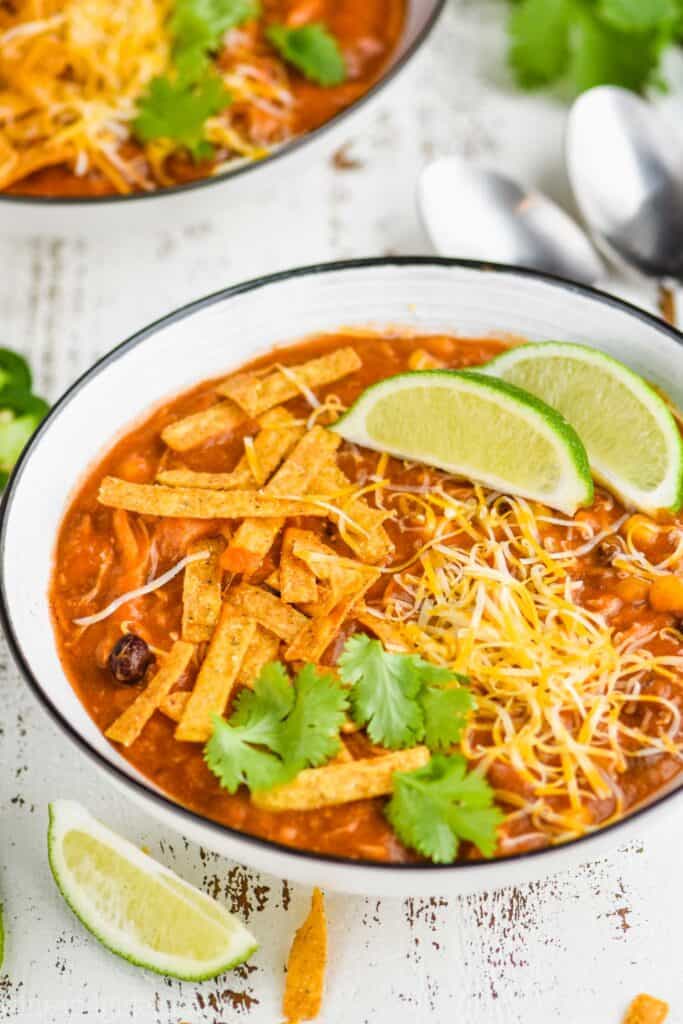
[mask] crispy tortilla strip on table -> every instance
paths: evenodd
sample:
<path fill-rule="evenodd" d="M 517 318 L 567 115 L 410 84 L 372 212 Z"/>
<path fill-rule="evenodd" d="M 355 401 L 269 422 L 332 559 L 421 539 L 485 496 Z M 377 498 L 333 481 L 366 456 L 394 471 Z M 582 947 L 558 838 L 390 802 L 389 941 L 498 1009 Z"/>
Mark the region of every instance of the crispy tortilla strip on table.
<path fill-rule="evenodd" d="M 254 620 L 235 614 L 232 608 L 224 605 L 204 661 L 201 666 L 196 682 L 182 718 L 175 732 L 175 739 L 201 743 L 210 737 L 212 730 L 211 714 L 222 714 L 233 690 L 242 661 L 255 632 L 256 624 Z"/>
<path fill-rule="evenodd" d="M 132 483 L 113 477 L 105 477 L 101 482 L 98 498 L 99 502 L 106 506 L 144 514 L 165 517 L 207 519 L 255 517 L 267 518 L 300 515 L 327 516 L 325 510 L 304 500 L 282 499 L 257 491 L 218 491 L 147 484 Z"/>
<path fill-rule="evenodd" d="M 311 908 L 307 917 L 296 933 L 288 957 L 286 978 L 282 1009 L 286 1024 L 298 1024 L 315 1019 L 320 1012 L 323 997 L 327 954 L 327 927 L 323 893 L 316 887 L 312 894 Z"/>
<path fill-rule="evenodd" d="M 352 348 L 346 347 L 307 362 L 287 368 L 287 375 L 278 369 L 264 377 L 259 377 L 254 374 L 246 373 L 228 379 L 219 384 L 216 390 L 234 401 L 250 416 L 255 416 L 270 408 L 297 396 L 305 388 L 311 389 L 331 383 L 359 369 L 363 362 Z"/>
<path fill-rule="evenodd" d="M 221 610 L 221 581 L 222 573 L 218 562 L 225 543 L 219 538 L 194 540 L 188 547 L 188 555 L 205 550 L 209 552 L 206 558 L 191 562 L 185 569 L 183 585 L 182 626 L 181 634 L 184 640 L 194 643 L 210 641 Z"/>
<path fill-rule="evenodd" d="M 279 575 L 280 590 L 282 599 L 289 603 L 314 602 L 318 599 L 318 589 L 315 575 L 308 565 L 295 556 L 293 549 L 297 541 L 297 535 L 308 532 L 290 528 L 286 529 L 283 538 L 280 558 Z"/>
<path fill-rule="evenodd" d="M 222 401 L 206 409 L 180 419 L 164 428 L 161 434 L 162 439 L 166 445 L 176 451 L 184 452 L 207 441 L 236 429 L 246 418 L 241 409 L 231 401 Z"/>
<path fill-rule="evenodd" d="M 372 576 L 367 576 L 358 590 L 345 597 L 329 612 L 308 620 L 290 644 L 285 653 L 286 660 L 293 661 L 303 660 L 319 661 L 327 648 L 334 639 L 345 620 L 358 602 L 379 576 L 376 571 Z"/>
<path fill-rule="evenodd" d="M 174 643 L 169 653 L 165 657 L 159 669 L 145 689 L 106 731 L 105 736 L 127 748 L 138 738 L 144 727 L 188 668 L 195 649 L 193 645 L 180 640 Z"/>
<path fill-rule="evenodd" d="M 275 634 L 257 624 L 255 632 L 240 667 L 237 678 L 239 684 L 252 688 L 262 669 L 268 663 L 278 659 L 280 640 Z"/>
<path fill-rule="evenodd" d="M 386 561 L 395 548 L 383 524 L 384 520 L 390 517 L 388 512 L 370 507 L 362 497 L 349 499 L 342 497 L 337 499 L 341 505 L 343 511 L 363 532 L 356 531 L 340 517 L 331 516 L 343 531 L 343 539 L 363 562 L 375 564 Z M 336 496 L 352 486 L 345 474 L 336 466 L 328 465 L 323 468 L 309 488 L 311 494 L 327 498 Z"/>
<path fill-rule="evenodd" d="M 159 705 L 159 711 L 174 721 L 179 722 L 183 715 L 188 701 L 191 695 L 191 691 L 185 690 L 172 691 Z"/>
<path fill-rule="evenodd" d="M 279 469 L 260 493 L 264 497 L 275 498 L 281 495 L 305 495 L 312 480 L 330 460 L 340 443 L 340 437 L 316 425 L 304 435 Z M 273 544 L 284 523 L 286 515 L 298 513 L 284 513 L 283 517 L 273 518 L 267 522 L 257 522 L 246 512 L 247 517 L 238 529 L 222 559 L 223 568 L 229 571 L 251 573 L 256 571 Z M 318 508 L 318 514 L 329 514 L 320 506 L 313 506 Z M 246 562 L 244 552 L 248 552 L 252 557 Z"/>
<path fill-rule="evenodd" d="M 296 424 L 293 416 L 285 409 L 275 408 L 264 414 L 259 420 L 262 427 L 254 439 L 254 452 L 264 480 L 268 479 L 304 432 L 304 427 Z M 157 482 L 171 486 L 190 487 L 224 490 L 241 489 L 246 490 L 254 488 L 258 485 L 247 458 L 244 454 L 230 473 L 215 473 L 198 472 L 187 469 L 162 470 L 157 475 Z"/>
<path fill-rule="evenodd" d="M 239 614 L 246 615 L 289 644 L 299 634 L 308 622 L 305 616 L 272 594 L 255 586 L 246 583 L 242 583 L 227 593 L 226 603 Z"/>
<path fill-rule="evenodd" d="M 623 1024 L 664 1024 L 669 1012 L 669 1004 L 642 992 L 632 1001 L 623 1020 Z"/>
<path fill-rule="evenodd" d="M 393 776 L 395 772 L 411 771 L 426 764 L 430 757 L 429 749 L 423 745 L 405 750 L 397 751 L 374 758 L 356 760 L 343 764 L 335 764 L 313 769 L 304 769 L 293 781 L 266 791 L 253 793 L 251 798 L 256 807 L 275 812 L 294 810 L 312 810 L 390 794 L 393 790 Z"/>

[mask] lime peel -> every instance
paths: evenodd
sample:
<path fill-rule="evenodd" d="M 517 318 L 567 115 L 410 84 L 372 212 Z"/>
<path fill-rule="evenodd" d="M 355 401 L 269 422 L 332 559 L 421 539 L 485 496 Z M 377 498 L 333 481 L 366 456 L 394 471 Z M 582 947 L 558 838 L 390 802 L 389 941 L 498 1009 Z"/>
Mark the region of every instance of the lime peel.
<path fill-rule="evenodd" d="M 49 806 L 48 853 L 51 870 L 61 894 L 81 922 L 106 948 L 130 962 L 161 974 L 185 980 L 199 981 L 215 977 L 244 962 L 257 950 L 258 944 L 249 931 L 222 906 L 96 820 L 79 803 L 60 799 Z"/>
<path fill-rule="evenodd" d="M 593 475 L 625 504 L 651 515 L 662 510 L 677 512 L 683 504 L 683 442 L 674 418 L 665 401 L 638 375 L 619 361 L 597 349 L 574 343 L 548 341 L 520 345 L 509 349 L 489 362 L 481 371 L 525 389 L 556 408 L 575 428 L 586 447 Z"/>
<path fill-rule="evenodd" d="M 405 459 L 422 462 L 508 493 L 539 501 L 571 515 L 578 507 L 592 503 L 593 487 L 586 451 L 576 432 L 557 411 L 518 387 L 474 371 L 427 370 L 399 374 L 370 386 L 331 429 L 349 441 Z"/>

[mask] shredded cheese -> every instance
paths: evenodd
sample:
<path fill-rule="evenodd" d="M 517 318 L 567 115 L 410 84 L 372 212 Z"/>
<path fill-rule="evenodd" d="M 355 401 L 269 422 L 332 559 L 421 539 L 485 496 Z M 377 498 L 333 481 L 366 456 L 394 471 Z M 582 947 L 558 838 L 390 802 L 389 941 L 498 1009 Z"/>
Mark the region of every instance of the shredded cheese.
<path fill-rule="evenodd" d="M 0 9 L 0 187 L 6 188 L 47 167 L 66 165 L 77 178 L 97 170 L 112 190 L 124 194 L 176 183 L 167 161 L 178 148 L 171 139 L 156 139 L 142 146 L 132 143 L 130 128 L 139 101 L 153 77 L 168 73 L 172 63 L 172 42 L 167 28 L 173 0 L 31 0 L 18 0 Z M 224 111 L 206 121 L 205 135 L 216 149 L 214 165 L 209 173 L 217 174 L 239 159 L 258 160 L 295 133 L 294 98 L 283 62 L 273 55 L 264 53 L 257 33 L 235 31 L 228 33 L 215 67 L 234 100 Z"/>
<path fill-rule="evenodd" d="M 680 688 L 683 677 L 683 658 L 676 654 L 656 655 L 642 646 L 650 638 L 616 634 L 603 615 L 576 602 L 581 582 L 570 578 L 572 564 L 610 536 L 620 536 L 628 516 L 614 517 L 608 526 L 599 530 L 591 523 L 549 517 L 541 506 L 495 493 L 442 483 L 428 491 L 393 484 L 383 492 L 403 522 L 421 518 L 422 537 L 429 536 L 402 565 L 390 567 L 395 586 L 366 613 L 378 620 L 378 634 L 390 626 L 393 644 L 469 676 L 477 702 L 463 740 L 463 753 L 486 771 L 498 766 L 492 777 L 499 799 L 513 808 L 508 820 L 523 816 L 527 827 L 561 842 L 597 828 L 593 808 L 606 800 L 609 821 L 623 813 L 624 799 L 617 779 L 631 760 L 664 753 L 683 758 L 680 711 L 675 700 L 648 685 L 658 678 Z M 566 528 L 569 546 L 574 529 L 589 539 L 579 546 L 546 551 L 544 533 L 550 526 Z M 527 796 L 498 783 L 501 768 L 511 772 Z M 646 713 L 634 719 L 637 707 Z"/>

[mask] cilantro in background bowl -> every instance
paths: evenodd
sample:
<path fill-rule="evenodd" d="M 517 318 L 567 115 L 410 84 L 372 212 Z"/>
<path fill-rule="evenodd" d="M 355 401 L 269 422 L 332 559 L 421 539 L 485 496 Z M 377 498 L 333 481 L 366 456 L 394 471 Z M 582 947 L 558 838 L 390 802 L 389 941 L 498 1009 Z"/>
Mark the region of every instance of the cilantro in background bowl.
<path fill-rule="evenodd" d="M 683 0 L 515 0 L 509 22 L 509 61 L 519 86 L 529 89 L 560 83 L 576 94 L 601 84 L 617 85 L 639 92 L 649 86 L 665 87 L 661 74 L 661 60 L 666 49 L 683 38 Z"/>

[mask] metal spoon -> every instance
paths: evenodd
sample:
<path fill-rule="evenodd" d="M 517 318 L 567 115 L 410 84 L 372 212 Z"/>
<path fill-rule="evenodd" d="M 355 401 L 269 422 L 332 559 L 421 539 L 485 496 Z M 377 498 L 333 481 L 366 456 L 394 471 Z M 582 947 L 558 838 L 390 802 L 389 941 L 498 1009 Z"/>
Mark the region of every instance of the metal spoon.
<path fill-rule="evenodd" d="M 569 116 L 566 145 L 568 172 L 579 208 L 597 244 L 607 255 L 647 276 L 660 280 L 660 294 L 673 316 L 672 296 L 665 279 L 683 280 L 683 136 L 669 125 L 666 118 L 653 106 L 627 90 L 610 86 L 601 86 L 586 92 L 576 100 Z"/>
<path fill-rule="evenodd" d="M 471 164 L 455 156 L 448 156 L 435 161 L 425 168 L 418 184 L 418 205 L 425 228 L 439 254 L 497 261 L 544 270 L 578 281 L 592 283 L 604 274 L 604 268 L 586 236 L 577 225 L 561 208 L 540 192 L 526 190 L 512 179 L 498 172 Z"/>

